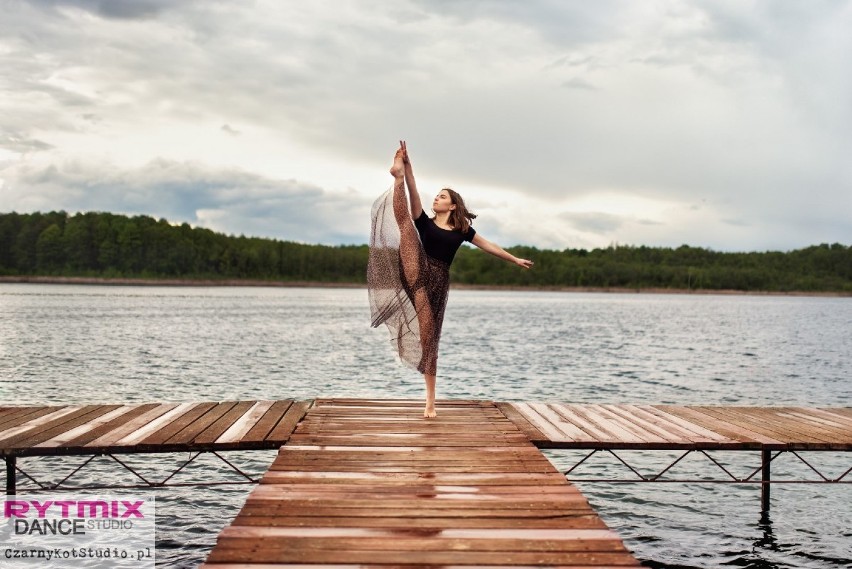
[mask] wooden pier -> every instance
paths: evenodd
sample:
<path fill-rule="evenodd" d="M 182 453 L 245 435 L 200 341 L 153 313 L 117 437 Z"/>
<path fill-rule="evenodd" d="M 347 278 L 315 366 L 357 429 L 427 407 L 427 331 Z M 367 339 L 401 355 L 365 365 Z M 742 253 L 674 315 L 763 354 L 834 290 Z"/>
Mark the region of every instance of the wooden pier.
<path fill-rule="evenodd" d="M 18 469 L 17 461 L 19 457 L 75 455 L 92 456 L 120 454 L 274 449 L 286 442 L 298 422 L 304 415 L 311 401 L 278 400 L 274 401 L 247 401 L 139 404 L 135 405 L 88 405 L 0 407 L 0 453 L 6 465 L 6 494 L 15 494 Z"/>
<path fill-rule="evenodd" d="M 105 452 L 124 453 L 169 452 L 193 450 L 227 450 L 274 449 L 286 442 L 298 422 L 304 415 L 311 401 L 278 400 L 175 403 L 155 403 L 132 405 L 88 405 L 0 407 L 0 456 L 7 457 L 66 455 L 89 455 Z"/>
<path fill-rule="evenodd" d="M 439 401 L 439 418 L 423 420 L 420 401 L 322 399 L 315 401 L 243 401 L 170 404 L 0 407 L 0 454 L 6 462 L 7 494 L 15 491 L 16 460 L 20 457 L 262 449 L 279 448 L 278 456 L 231 525 L 223 530 L 204 567 L 208 569 L 239 569 L 316 565 L 420 565 L 618 567 L 639 565 L 615 533 L 608 529 L 576 488 L 541 453 L 538 448 L 608 450 L 760 451 L 763 505 L 768 508 L 772 453 L 804 451 L 852 451 L 852 408 L 678 406 L 664 405 L 577 405 L 557 403 L 494 403 L 486 401 Z M 831 482 L 849 483 L 851 468 Z"/>
<path fill-rule="evenodd" d="M 232 524 L 224 530 L 203 568 L 228 569 L 314 564 L 341 566 L 376 565 L 428 565 L 618 567 L 639 565 L 615 533 L 609 530 L 582 495 L 492 403 L 473 401 L 446 402 L 438 405 L 439 419 L 425 421 L 420 415 L 423 402 L 399 401 L 319 400 L 300 424 Z"/>
<path fill-rule="evenodd" d="M 852 408 L 760 407 L 641 405 L 576 405 L 553 403 L 498 403 L 497 407 L 519 426 L 538 448 L 581 448 L 661 450 L 670 449 L 748 450 L 852 450 Z"/>

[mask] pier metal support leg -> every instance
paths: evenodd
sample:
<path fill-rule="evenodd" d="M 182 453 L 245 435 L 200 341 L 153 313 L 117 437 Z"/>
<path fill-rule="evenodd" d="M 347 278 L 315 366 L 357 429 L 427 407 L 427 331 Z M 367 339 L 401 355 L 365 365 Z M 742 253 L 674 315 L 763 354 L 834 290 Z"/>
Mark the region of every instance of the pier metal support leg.
<path fill-rule="evenodd" d="M 771 474 L 770 470 L 771 466 L 771 450 L 761 450 L 761 463 L 762 467 L 761 472 L 761 513 L 764 517 L 769 512 L 770 506 L 770 493 L 771 483 L 770 485 Z"/>
<path fill-rule="evenodd" d="M 5 457 L 6 467 L 6 495 L 16 495 L 16 457 L 12 456 Z"/>

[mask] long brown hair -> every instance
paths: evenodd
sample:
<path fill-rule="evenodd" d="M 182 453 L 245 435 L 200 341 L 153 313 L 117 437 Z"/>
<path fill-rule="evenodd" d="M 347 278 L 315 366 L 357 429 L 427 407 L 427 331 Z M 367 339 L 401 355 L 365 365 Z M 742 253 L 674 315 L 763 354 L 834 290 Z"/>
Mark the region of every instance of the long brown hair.
<path fill-rule="evenodd" d="M 455 191 L 449 188 L 443 188 L 442 191 L 447 191 L 453 204 L 457 207 L 449 212 L 448 222 L 454 230 L 458 230 L 463 233 L 467 233 L 472 221 L 477 215 L 469 211 L 466 206 L 462 197 Z"/>

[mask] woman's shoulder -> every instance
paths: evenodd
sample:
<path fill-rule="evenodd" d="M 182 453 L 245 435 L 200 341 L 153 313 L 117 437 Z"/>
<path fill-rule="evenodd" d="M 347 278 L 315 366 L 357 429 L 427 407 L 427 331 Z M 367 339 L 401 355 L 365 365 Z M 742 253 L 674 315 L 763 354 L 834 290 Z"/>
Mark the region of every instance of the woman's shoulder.
<path fill-rule="evenodd" d="M 469 225 L 467 231 L 463 232 L 463 239 L 467 241 L 472 242 L 472 241 L 476 234 L 476 231 L 472 225 Z"/>

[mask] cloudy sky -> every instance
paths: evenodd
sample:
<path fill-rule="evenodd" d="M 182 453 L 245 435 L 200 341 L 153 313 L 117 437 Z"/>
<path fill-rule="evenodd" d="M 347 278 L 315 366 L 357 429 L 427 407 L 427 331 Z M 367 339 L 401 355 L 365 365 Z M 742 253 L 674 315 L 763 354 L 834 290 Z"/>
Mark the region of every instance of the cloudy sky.
<path fill-rule="evenodd" d="M 475 225 L 484 236 L 506 246 L 522 243 L 544 248 L 599 247 L 614 243 L 657 246 L 693 245 L 728 251 L 789 250 L 823 242 L 852 242 L 852 1 L 465 0 L 321 1 L 56 0 L 0 2 L 0 211 L 105 211 L 156 216 L 226 232 L 324 244 L 367 242 L 371 202 L 391 184 L 387 169 L 399 138 L 407 139 L 420 190 L 426 200 L 447 184 L 461 192 L 479 217 Z"/>

